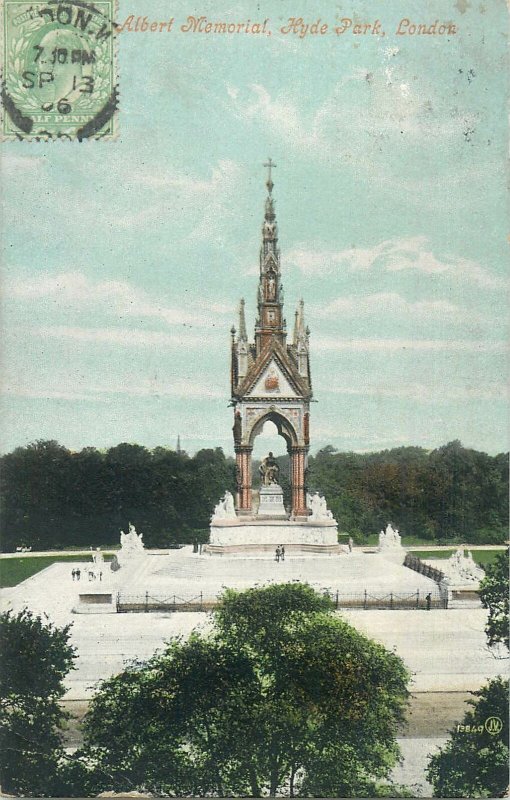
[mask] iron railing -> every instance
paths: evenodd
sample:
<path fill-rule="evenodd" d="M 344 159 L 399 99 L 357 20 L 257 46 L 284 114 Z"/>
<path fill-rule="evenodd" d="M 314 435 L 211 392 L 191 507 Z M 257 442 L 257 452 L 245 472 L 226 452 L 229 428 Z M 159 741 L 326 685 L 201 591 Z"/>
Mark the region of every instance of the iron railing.
<path fill-rule="evenodd" d="M 395 592 L 391 591 L 385 594 L 371 592 L 367 590 L 356 593 L 347 593 L 341 590 L 329 590 L 324 593 L 330 598 L 336 608 L 390 609 L 423 609 L 427 610 L 448 608 L 448 598 L 440 587 L 428 591 L 419 589 L 414 592 Z"/>
<path fill-rule="evenodd" d="M 145 593 L 130 593 L 118 592 L 116 596 L 116 611 L 120 613 L 133 612 L 137 613 L 155 611 L 204 611 L 206 606 L 210 607 L 210 602 L 207 604 L 201 591 L 198 595 L 187 597 L 182 597 L 176 594 L 166 595 L 146 591 Z"/>
<path fill-rule="evenodd" d="M 405 566 L 433 580 L 437 583 L 441 583 L 445 577 L 444 573 L 436 568 L 422 561 L 419 557 L 407 552 L 404 561 L 404 566 Z"/>
<path fill-rule="evenodd" d="M 448 607 L 448 592 L 440 586 L 429 591 L 425 590 L 404 593 L 400 592 L 376 593 L 365 590 L 358 592 L 349 592 L 333 589 L 323 590 L 323 594 L 331 599 L 335 609 L 359 608 L 364 609 L 408 609 L 423 610 L 444 609 Z M 144 613 L 160 611 L 175 612 L 198 611 L 207 611 L 219 604 L 220 599 L 216 596 L 204 596 L 203 592 L 197 595 L 184 597 L 174 594 L 160 594 L 148 592 L 130 593 L 118 592 L 116 596 L 116 612 L 121 613 Z"/>

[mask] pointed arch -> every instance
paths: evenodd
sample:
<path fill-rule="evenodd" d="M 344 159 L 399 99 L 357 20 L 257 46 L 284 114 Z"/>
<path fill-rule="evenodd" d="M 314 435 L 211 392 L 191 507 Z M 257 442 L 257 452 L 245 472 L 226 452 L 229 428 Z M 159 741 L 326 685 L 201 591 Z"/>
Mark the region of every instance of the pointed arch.
<path fill-rule="evenodd" d="M 283 437 L 287 445 L 288 450 L 298 445 L 298 433 L 289 419 L 274 407 L 262 413 L 252 424 L 249 434 L 249 444 L 252 448 L 255 439 L 261 432 L 266 422 L 271 421 L 276 427 L 279 435 Z"/>

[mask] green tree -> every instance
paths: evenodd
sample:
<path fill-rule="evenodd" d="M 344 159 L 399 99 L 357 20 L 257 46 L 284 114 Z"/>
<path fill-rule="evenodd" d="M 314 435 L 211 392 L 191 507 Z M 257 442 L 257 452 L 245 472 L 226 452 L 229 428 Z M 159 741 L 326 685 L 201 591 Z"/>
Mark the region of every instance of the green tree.
<path fill-rule="evenodd" d="M 436 797 L 501 797 L 508 786 L 509 682 L 497 677 L 472 695 L 479 700 L 468 700 L 473 710 L 466 713 L 462 723 L 451 732 L 451 738 L 443 748 L 429 760 L 428 780 L 432 783 Z M 509 606 L 508 551 L 498 554 L 496 560 L 486 568 L 486 574 L 480 583 L 480 596 L 484 607 L 490 609 L 486 630 L 489 646 L 500 644 L 509 649 Z"/>
<path fill-rule="evenodd" d="M 70 466 L 70 452 L 53 440 L 40 440 L 24 448 L 18 448 L 2 459 L 2 509 L 3 523 L 6 533 L 4 546 L 13 549 L 16 544 L 30 544 L 40 549 L 63 544 L 62 535 L 66 525 L 61 522 L 67 515 L 71 496 L 69 490 Z"/>
<path fill-rule="evenodd" d="M 207 528 L 215 505 L 227 489 L 235 492 L 234 481 L 234 463 L 232 459 L 226 459 L 222 448 L 199 450 L 191 461 L 193 472 L 190 488 L 190 497 L 188 505 L 189 513 L 188 521 L 192 527 L 201 528 Z"/>
<path fill-rule="evenodd" d="M 31 796 L 52 796 L 58 783 L 59 762 L 63 754 L 60 730 L 67 716 L 58 703 L 64 693 L 63 678 L 73 666 L 74 649 L 69 643 L 69 626 L 60 629 L 32 614 L 26 609 L 17 614 L 7 612 L 0 615 L 0 748 L 1 784 L 4 791 Z"/>
<path fill-rule="evenodd" d="M 330 601 L 302 584 L 286 584 L 243 592 L 227 591 L 214 617 L 214 626 L 208 635 L 194 633 L 186 642 L 175 641 L 145 664 L 136 664 L 103 684 L 93 700 L 85 721 L 86 743 L 78 758 L 88 765 L 88 775 L 81 790 L 92 794 L 109 789 L 119 791 L 148 790 L 154 793 L 263 796 L 287 793 L 291 795 L 367 796 L 389 793 L 387 780 L 399 754 L 395 736 L 406 706 L 408 673 L 400 659 L 355 630 L 332 612 Z"/>
<path fill-rule="evenodd" d="M 509 649 L 509 551 L 498 553 L 495 560 L 486 567 L 486 573 L 480 584 L 480 596 L 483 606 L 489 610 L 486 632 L 489 646 L 501 643 Z"/>
<path fill-rule="evenodd" d="M 426 776 L 434 788 L 434 797 L 460 797 L 478 798 L 503 796 L 508 786 L 508 761 L 509 757 L 508 738 L 509 729 L 508 724 L 508 681 L 498 678 L 491 681 L 479 691 L 471 693 L 479 699 L 467 701 L 474 709 L 467 712 L 462 723 L 452 731 L 450 740 L 439 752 L 431 757 Z"/>
<path fill-rule="evenodd" d="M 255 736 L 250 749 L 257 756 L 259 765 L 259 783 L 272 796 L 288 787 L 290 794 L 333 796 L 361 796 L 379 793 L 376 778 L 388 778 L 391 767 L 399 757 L 395 737 L 398 722 L 402 721 L 407 695 L 406 684 L 409 676 L 401 660 L 361 634 L 332 613 L 329 599 L 316 594 L 310 587 L 297 584 L 284 584 L 243 592 L 227 591 L 216 616 L 220 636 L 226 642 L 235 643 L 250 655 L 261 681 L 266 734 L 262 742 Z"/>

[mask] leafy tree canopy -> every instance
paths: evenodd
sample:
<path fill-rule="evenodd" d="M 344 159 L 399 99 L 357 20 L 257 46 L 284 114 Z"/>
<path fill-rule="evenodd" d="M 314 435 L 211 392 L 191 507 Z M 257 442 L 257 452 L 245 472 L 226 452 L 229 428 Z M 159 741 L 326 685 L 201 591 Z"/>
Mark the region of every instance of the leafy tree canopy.
<path fill-rule="evenodd" d="M 479 691 L 471 693 L 479 699 L 467 701 L 474 709 L 467 712 L 461 725 L 457 726 L 446 745 L 429 760 L 428 780 L 432 783 L 436 797 L 502 797 L 508 786 L 509 682 L 498 678 L 491 681 Z M 489 646 L 500 645 L 509 649 L 509 602 L 508 551 L 499 553 L 495 561 L 486 568 L 486 574 L 480 584 L 480 596 L 484 607 L 490 609 L 486 630 Z"/>
<path fill-rule="evenodd" d="M 439 797 L 479 798 L 504 796 L 508 785 L 508 762 L 509 758 L 508 735 L 509 731 L 508 722 L 508 682 L 498 678 L 491 681 L 479 691 L 472 694 L 479 699 L 467 701 L 474 708 L 467 712 L 461 724 L 456 727 L 446 745 L 430 759 L 427 774 L 428 779 L 434 787 L 434 796 Z"/>
<path fill-rule="evenodd" d="M 307 586 L 290 584 L 225 594 L 208 635 L 194 633 L 187 641 L 175 641 L 145 664 L 137 664 L 102 684 L 85 719 L 86 745 L 77 758 L 88 765 L 81 789 L 91 794 L 108 789 L 124 792 L 134 789 L 180 795 L 214 795 L 369 796 L 400 792 L 386 782 L 399 755 L 395 735 L 406 705 L 408 673 L 400 658 L 365 637 L 332 613 L 329 602 Z"/>
<path fill-rule="evenodd" d="M 17 614 L 7 612 L 0 615 L 0 759 L 2 788 L 7 792 L 36 796 L 51 796 L 56 786 L 60 760 L 63 752 L 60 731 L 66 716 L 58 703 L 64 693 L 63 678 L 73 667 L 74 649 L 69 643 L 69 626 L 60 629 L 25 610 Z"/>
<path fill-rule="evenodd" d="M 509 551 L 498 553 L 494 562 L 486 566 L 486 574 L 480 584 L 480 596 L 483 606 L 489 610 L 489 615 L 486 630 L 489 646 L 500 643 L 509 648 Z"/>

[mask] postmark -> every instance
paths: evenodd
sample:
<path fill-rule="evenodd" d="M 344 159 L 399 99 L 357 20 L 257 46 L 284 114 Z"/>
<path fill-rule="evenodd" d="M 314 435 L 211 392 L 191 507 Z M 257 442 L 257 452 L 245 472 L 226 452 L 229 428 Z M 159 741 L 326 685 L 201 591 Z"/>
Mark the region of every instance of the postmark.
<path fill-rule="evenodd" d="M 77 140 L 114 138 L 117 130 L 118 88 L 114 14 L 116 0 L 31 0 L 4 0 L 3 21 L 2 139 L 34 140 L 57 139 Z"/>

